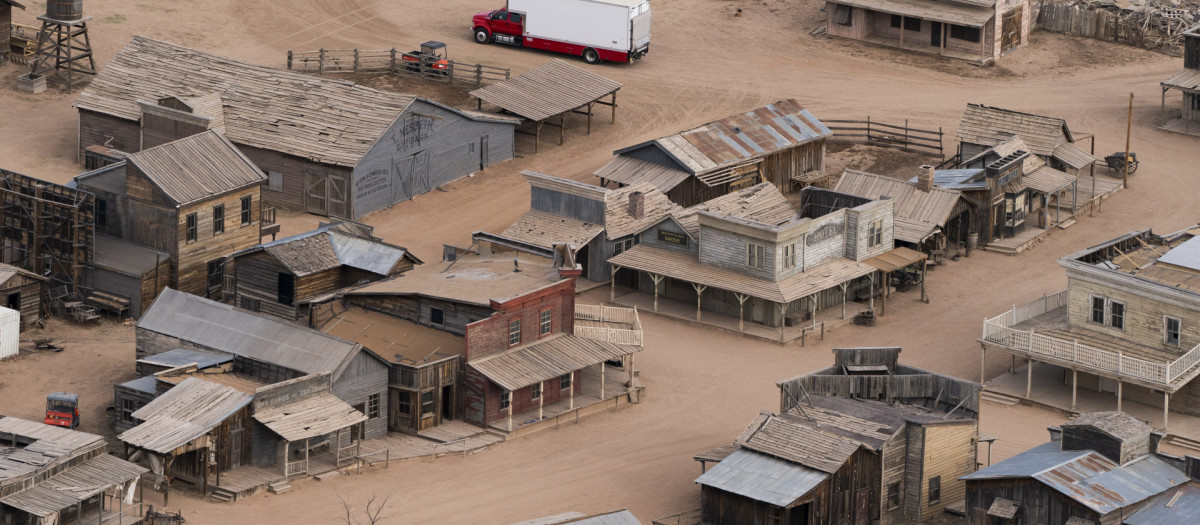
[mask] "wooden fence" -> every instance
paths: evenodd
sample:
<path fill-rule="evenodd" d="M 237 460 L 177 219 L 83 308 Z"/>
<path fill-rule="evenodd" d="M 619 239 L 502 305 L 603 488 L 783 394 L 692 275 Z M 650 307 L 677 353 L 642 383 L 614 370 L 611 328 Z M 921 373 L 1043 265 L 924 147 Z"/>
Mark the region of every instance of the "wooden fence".
<path fill-rule="evenodd" d="M 1037 26 L 1046 31 L 1120 43 L 1143 48 L 1168 52 L 1172 54 L 1178 51 L 1182 32 L 1191 26 L 1191 14 L 1187 10 L 1160 7 L 1144 12 L 1120 11 L 1110 11 L 1094 4 L 1054 1 L 1041 3 L 1036 16 Z"/>
<path fill-rule="evenodd" d="M 934 155 L 944 158 L 942 141 L 944 133 L 940 127 L 935 131 L 910 127 L 907 118 L 902 126 L 873 121 L 869 116 L 864 120 L 822 120 L 833 133 L 832 142 L 845 142 L 900 149 L 920 153 Z"/>
<path fill-rule="evenodd" d="M 509 79 L 511 75 L 510 69 L 478 64 L 469 64 L 446 60 L 445 69 L 433 67 L 442 59 L 402 52 L 393 48 L 382 50 L 341 49 L 321 49 L 316 51 L 296 52 L 289 50 L 287 56 L 287 69 L 321 75 L 328 73 L 385 73 L 416 77 L 469 88 L 476 88 L 486 84 Z"/>

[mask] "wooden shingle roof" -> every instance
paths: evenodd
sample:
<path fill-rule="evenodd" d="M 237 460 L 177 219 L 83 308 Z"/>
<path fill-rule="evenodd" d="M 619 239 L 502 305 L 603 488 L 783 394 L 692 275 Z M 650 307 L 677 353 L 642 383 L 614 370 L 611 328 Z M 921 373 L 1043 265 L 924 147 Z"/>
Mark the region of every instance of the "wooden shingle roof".
<path fill-rule="evenodd" d="M 1072 141 L 1070 132 L 1065 121 L 1059 118 L 1031 114 L 976 104 L 968 104 L 962 116 L 956 135 L 956 141 L 989 146 L 993 146 L 1009 139 L 1013 135 L 1019 135 L 1029 147 L 1032 153 L 1042 156 L 1052 156 L 1057 146 L 1063 143 Z"/>
<path fill-rule="evenodd" d="M 470 366 L 501 387 L 511 391 L 554 378 L 600 363 L 640 351 L 642 346 L 632 345 L 620 345 L 576 336 L 572 334 L 557 334 L 496 354 L 468 360 Z"/>
<path fill-rule="evenodd" d="M 266 180 L 266 176 L 231 143 L 214 130 L 205 132 L 131 154 L 126 161 L 132 164 L 174 202 L 181 205 L 199 201 L 234 190 L 259 184 Z"/>
<path fill-rule="evenodd" d="M 471 91 L 470 95 L 532 121 L 540 121 L 579 108 L 619 90 L 622 84 L 578 67 L 558 59 L 552 59 L 544 64 L 512 78 Z"/>
<path fill-rule="evenodd" d="M 564 216 L 536 210 L 530 210 L 502 232 L 503 237 L 548 249 L 553 249 L 554 244 L 561 243 L 573 244 L 577 248 L 581 248 L 604 231 L 604 226 Z"/>
<path fill-rule="evenodd" d="M 830 474 L 836 472 L 862 445 L 856 441 L 826 433 L 795 421 L 799 417 L 788 414 L 777 415 L 767 413 L 759 415 L 738 439 L 743 448 L 795 463 Z"/>
<path fill-rule="evenodd" d="M 220 93 L 227 137 L 234 142 L 338 166 L 353 166 L 414 100 L 414 96 L 381 91 L 342 80 L 259 66 L 136 35 L 100 72 L 74 102 L 77 108 L 134 121 L 141 117 L 137 100 L 156 101 L 169 96 L 184 98 Z"/>
<path fill-rule="evenodd" d="M 253 395 L 241 392 L 233 388 L 192 377 L 187 379 L 133 413 L 134 418 L 144 422 L 118 436 L 120 440 L 130 445 L 161 454 L 167 454 L 204 436 L 212 429 L 253 401 Z"/>
<path fill-rule="evenodd" d="M 64 514 L 76 505 L 99 494 L 112 487 L 138 478 L 149 470 L 141 466 L 110 455 L 104 454 L 65 469 L 28 489 L 4 498 L 0 503 L 43 518 L 63 511 Z M 47 521 L 39 520 L 42 524 Z"/>
<path fill-rule="evenodd" d="M 834 191 L 874 200 L 889 197 L 895 201 L 895 238 L 904 242 L 919 243 L 948 221 L 961 196 L 961 192 L 936 187 L 927 192 L 919 189 L 917 184 L 888 177 L 847 169 L 843 173 Z"/>
<path fill-rule="evenodd" d="M 768 224 L 775 224 L 796 217 L 798 212 L 781 192 L 771 183 L 766 182 L 700 203 L 672 214 L 676 221 L 695 239 L 700 238 L 699 212 L 705 212 Z"/>
<path fill-rule="evenodd" d="M 293 442 L 328 434 L 367 421 L 366 415 L 330 393 L 323 393 L 294 402 L 261 410 L 253 415 L 255 419 L 287 441 Z"/>

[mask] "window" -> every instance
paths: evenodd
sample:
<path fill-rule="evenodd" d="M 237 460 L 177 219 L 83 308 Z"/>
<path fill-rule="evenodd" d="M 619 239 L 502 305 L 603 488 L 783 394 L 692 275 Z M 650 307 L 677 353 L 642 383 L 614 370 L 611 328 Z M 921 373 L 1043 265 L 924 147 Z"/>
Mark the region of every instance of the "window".
<path fill-rule="evenodd" d="M 251 223 L 252 217 L 251 207 L 252 201 L 252 196 L 245 196 L 240 198 L 240 213 L 241 225 L 247 225 Z"/>
<path fill-rule="evenodd" d="M 1114 328 L 1124 330 L 1125 306 L 1126 304 L 1114 301 L 1110 301 L 1109 325 Z"/>
<path fill-rule="evenodd" d="M 501 395 L 499 402 L 499 410 L 506 410 L 510 409 L 511 405 L 511 393 L 508 391 L 504 391 Z"/>
<path fill-rule="evenodd" d="M 247 297 L 241 297 L 241 308 L 247 310 L 251 311 L 256 312 L 260 311 L 260 301 L 261 300 Z"/>
<path fill-rule="evenodd" d="M 439 308 L 430 308 L 430 322 L 435 325 L 442 326 L 444 325 L 444 311 Z"/>
<path fill-rule="evenodd" d="M 206 297 L 212 298 L 217 294 L 223 291 L 225 278 L 225 258 L 219 258 L 207 262 L 207 280 Z"/>
<path fill-rule="evenodd" d="M 970 27 L 951 24 L 949 30 L 949 34 L 950 38 L 968 41 L 968 42 L 979 43 L 981 36 L 981 30 L 977 27 Z"/>
<path fill-rule="evenodd" d="M 268 179 L 268 191 L 283 192 L 283 178 L 280 172 L 267 171 Z"/>
<path fill-rule="evenodd" d="M 279 273 L 277 279 L 277 302 L 284 305 L 292 305 L 295 294 L 295 285 L 294 276 L 284 273 Z"/>
<path fill-rule="evenodd" d="M 900 482 L 889 483 L 887 487 L 886 505 L 888 510 L 897 509 L 900 505 Z"/>
<path fill-rule="evenodd" d="M 398 396 L 396 409 L 397 413 L 407 415 L 411 414 L 411 401 L 410 394 L 406 392 L 401 392 Z"/>
<path fill-rule="evenodd" d="M 224 232 L 224 205 L 222 204 L 213 207 L 213 235 L 215 236 Z"/>
<path fill-rule="evenodd" d="M 523 21 L 523 14 L 512 12 L 514 13 L 510 13 L 510 17 L 509 19 L 511 23 L 517 24 L 521 24 Z"/>
<path fill-rule="evenodd" d="M 765 251 L 764 246 L 752 243 L 747 243 L 747 248 L 746 265 L 751 268 L 760 269 L 764 269 L 764 255 Z"/>
<path fill-rule="evenodd" d="M 1180 341 L 1181 319 L 1165 316 L 1164 317 L 1164 344 L 1175 346 L 1180 346 Z"/>
<path fill-rule="evenodd" d="M 186 216 L 186 242 L 195 242 L 197 239 L 197 215 L 193 213 Z"/>
<path fill-rule="evenodd" d="M 570 389 L 572 385 L 572 373 L 568 373 L 560 377 L 560 389 L 565 390 Z"/>
<path fill-rule="evenodd" d="M 852 17 L 852 6 L 837 3 L 834 14 L 834 22 L 839 25 L 849 26 L 853 23 L 851 21 Z"/>
<path fill-rule="evenodd" d="M 912 17 L 903 17 L 900 15 L 891 15 L 890 23 L 890 27 L 895 28 L 900 28 L 903 22 L 904 30 L 918 32 L 921 30 L 921 19 Z"/>
<path fill-rule="evenodd" d="M 1091 312 L 1091 322 L 1099 324 L 1104 324 L 1105 298 L 1093 296 L 1091 298 L 1092 305 Z"/>
<path fill-rule="evenodd" d="M 637 238 L 636 237 L 628 239 L 622 241 L 618 241 L 614 243 L 614 255 L 620 254 L 628 250 L 637 244 Z"/>
<path fill-rule="evenodd" d="M 531 386 L 531 400 L 539 400 L 542 396 L 542 383 L 537 383 Z"/>
<path fill-rule="evenodd" d="M 366 415 L 370 421 L 380 418 L 380 394 L 376 393 L 368 396 L 366 407 Z"/>
<path fill-rule="evenodd" d="M 515 346 L 521 343 L 521 323 L 520 319 L 515 319 L 510 321 L 509 326 L 509 346 Z"/>
<path fill-rule="evenodd" d="M 548 309 L 540 312 L 540 335 L 546 335 L 551 333 L 552 329 L 552 310 Z"/>
<path fill-rule="evenodd" d="M 1189 98 L 1191 102 L 1191 110 L 1200 110 L 1200 95 L 1188 94 Z"/>
<path fill-rule="evenodd" d="M 497 12 L 492 14 L 491 18 L 495 20 L 505 20 L 507 16 L 507 12 L 503 11 L 499 11 Z"/>
<path fill-rule="evenodd" d="M 868 247 L 874 247 L 882 244 L 883 220 L 872 221 L 869 225 L 868 236 Z"/>
<path fill-rule="evenodd" d="M 928 480 L 929 487 L 929 504 L 934 504 L 940 502 L 940 476 L 934 476 Z"/>
<path fill-rule="evenodd" d="M 107 229 L 107 202 L 102 199 L 97 199 L 95 202 L 96 209 L 95 220 L 95 226 L 100 229 Z"/>
<path fill-rule="evenodd" d="M 124 422 L 130 423 L 134 422 L 134 419 L 131 414 L 136 411 L 141 405 L 134 400 L 128 399 L 122 399 L 121 421 Z"/>
<path fill-rule="evenodd" d="M 421 392 L 420 396 L 421 410 L 421 415 L 424 416 L 434 413 L 434 392 L 432 390 L 424 392 Z"/>
<path fill-rule="evenodd" d="M 791 269 L 796 267 L 796 261 L 797 257 L 796 250 L 796 243 L 792 243 L 784 245 L 783 250 L 782 268 L 785 270 Z"/>

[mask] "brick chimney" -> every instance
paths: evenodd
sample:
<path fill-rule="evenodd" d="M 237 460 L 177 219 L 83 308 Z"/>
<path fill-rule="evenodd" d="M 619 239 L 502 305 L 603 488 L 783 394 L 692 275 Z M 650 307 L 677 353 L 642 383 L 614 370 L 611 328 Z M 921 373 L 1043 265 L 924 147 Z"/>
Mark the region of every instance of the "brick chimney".
<path fill-rule="evenodd" d="M 641 192 L 634 191 L 629 195 L 629 213 L 636 219 L 641 219 L 645 217 L 645 195 Z"/>
<path fill-rule="evenodd" d="M 917 185 L 918 189 L 924 192 L 930 192 L 934 187 L 935 168 L 930 165 L 924 165 L 919 168 L 918 180 Z"/>

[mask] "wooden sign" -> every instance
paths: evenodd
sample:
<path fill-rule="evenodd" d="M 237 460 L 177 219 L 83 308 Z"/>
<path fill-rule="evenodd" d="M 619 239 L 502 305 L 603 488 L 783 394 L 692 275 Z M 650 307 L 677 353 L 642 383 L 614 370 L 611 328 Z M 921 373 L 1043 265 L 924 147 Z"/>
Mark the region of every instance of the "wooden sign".
<path fill-rule="evenodd" d="M 684 234 L 663 230 L 659 229 L 657 237 L 659 241 L 684 247 L 688 247 L 688 237 Z"/>
<path fill-rule="evenodd" d="M 806 241 L 806 245 L 811 246 L 834 237 L 843 231 L 843 226 L 842 222 L 836 222 L 823 225 L 819 227 L 808 235 Z"/>

